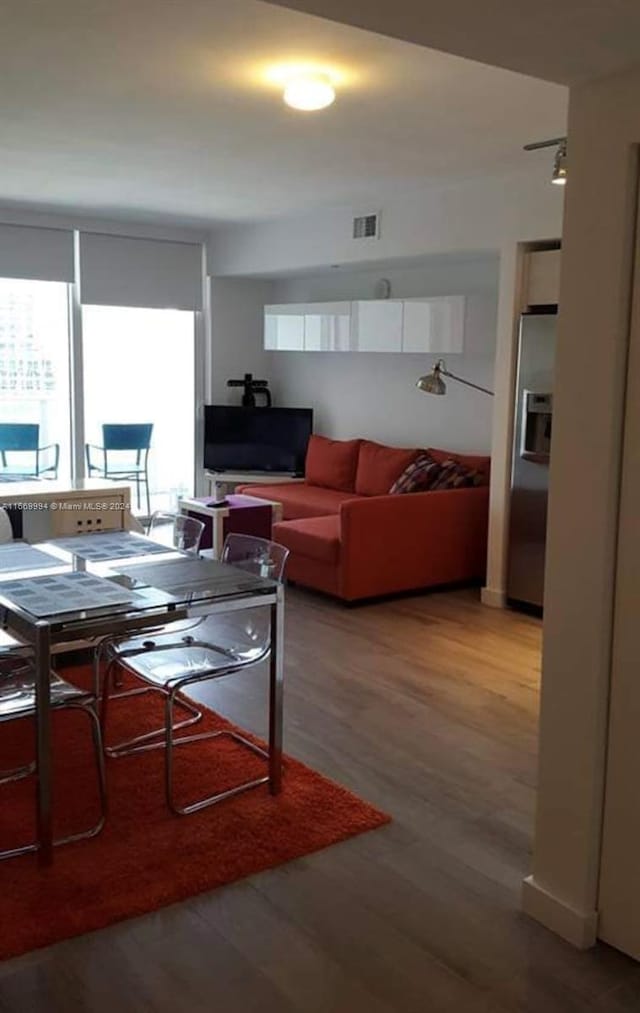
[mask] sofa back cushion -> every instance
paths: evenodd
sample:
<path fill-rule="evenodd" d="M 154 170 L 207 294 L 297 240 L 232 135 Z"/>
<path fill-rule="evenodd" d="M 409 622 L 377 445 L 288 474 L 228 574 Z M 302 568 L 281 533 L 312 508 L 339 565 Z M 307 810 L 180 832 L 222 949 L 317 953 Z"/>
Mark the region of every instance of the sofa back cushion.
<path fill-rule="evenodd" d="M 428 448 L 426 453 L 440 464 L 451 461 L 457 462 L 472 471 L 477 472 L 483 477 L 483 484 L 489 484 L 490 466 L 490 456 L 460 454 L 453 452 L 436 448 Z"/>
<path fill-rule="evenodd" d="M 355 490 L 358 495 L 368 496 L 387 495 L 396 481 L 405 470 L 419 455 L 419 451 L 415 449 L 403 449 L 386 446 L 370 441 L 361 441 L 355 485 Z"/>
<path fill-rule="evenodd" d="M 438 465 L 439 472 L 429 486 L 430 491 L 468 488 L 486 485 L 486 476 L 480 471 L 471 468 L 459 461 L 449 460 Z"/>
<path fill-rule="evenodd" d="M 390 494 L 404 494 L 414 492 L 428 491 L 437 479 L 442 469 L 442 465 L 423 452 L 405 469 L 389 490 Z"/>
<path fill-rule="evenodd" d="M 317 435 L 312 435 L 309 441 L 306 458 L 305 471 L 306 482 L 312 485 L 348 492 L 354 491 L 359 449 L 361 441 L 357 439 L 346 441 L 333 440 Z"/>

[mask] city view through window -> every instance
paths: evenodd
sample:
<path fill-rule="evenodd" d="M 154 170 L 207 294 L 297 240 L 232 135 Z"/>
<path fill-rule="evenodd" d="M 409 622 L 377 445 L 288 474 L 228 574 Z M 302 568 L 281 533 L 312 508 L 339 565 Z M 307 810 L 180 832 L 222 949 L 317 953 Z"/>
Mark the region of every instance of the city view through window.
<path fill-rule="evenodd" d="M 83 308 L 83 392 L 86 442 L 102 447 L 104 424 L 145 423 L 152 426 L 148 468 L 151 509 L 175 509 L 178 497 L 194 492 L 194 314 L 187 311 L 89 306 Z M 0 279 L 0 424 L 15 426 L 27 423 L 39 426 L 38 446 L 51 448 L 40 455 L 40 468 L 44 478 L 54 477 L 51 469 L 59 447 L 58 478 L 68 480 L 71 475 L 71 425 L 68 288 L 64 283 Z M 36 461 L 33 452 L 7 452 L 0 468 L 0 480 L 34 475 Z M 109 454 L 108 469 L 123 471 L 136 462 L 136 452 Z M 147 514 L 144 484 L 138 508 L 135 483 L 131 485 L 134 511 Z M 94 450 L 91 462 L 100 467 L 91 476 L 102 477 L 105 456 Z"/>

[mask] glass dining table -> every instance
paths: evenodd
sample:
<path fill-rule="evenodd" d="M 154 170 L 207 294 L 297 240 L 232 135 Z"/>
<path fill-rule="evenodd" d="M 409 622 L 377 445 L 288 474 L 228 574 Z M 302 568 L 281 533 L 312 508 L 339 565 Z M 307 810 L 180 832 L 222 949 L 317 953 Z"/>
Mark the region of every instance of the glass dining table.
<path fill-rule="evenodd" d="M 4 632 L 11 635 L 5 646 L 0 640 L 0 657 L 19 646 L 33 655 L 36 685 L 36 790 L 38 861 L 45 866 L 51 863 L 53 854 L 52 821 L 52 773 L 50 685 L 53 650 L 63 644 L 68 651 L 107 636 L 124 636 L 166 623 L 204 615 L 261 607 L 270 607 L 271 627 L 269 726 L 270 783 L 277 794 L 281 783 L 282 751 L 284 588 L 279 582 L 222 562 L 196 557 L 129 532 L 104 532 L 58 539 L 36 545 L 15 542 L 0 546 L 0 616 Z"/>

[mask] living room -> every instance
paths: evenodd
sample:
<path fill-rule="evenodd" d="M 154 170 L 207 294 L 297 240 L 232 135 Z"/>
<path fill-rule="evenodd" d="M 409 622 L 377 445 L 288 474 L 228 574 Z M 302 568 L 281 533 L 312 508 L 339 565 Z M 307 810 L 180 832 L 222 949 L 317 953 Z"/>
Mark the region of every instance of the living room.
<path fill-rule="evenodd" d="M 353 513 L 360 571 L 369 568 L 365 584 L 327 583 L 300 567 L 296 484 L 256 483 L 256 475 L 233 483 L 258 502 L 262 493 L 274 522 L 271 537 L 288 550 L 288 586 L 261 573 L 225 594 L 260 595 L 272 610 L 265 651 L 235 675 L 176 698 L 191 713 L 170 728 L 165 744 L 150 721 L 163 719 L 115 662 L 133 677 L 90 608 L 52 625 L 44 648 L 35 624 L 18 609 L 20 630 L 36 631 L 37 824 L 33 804 L 10 770 L 1 828 L 13 848 L 49 828 L 29 852 L 0 862 L 7 877 L 0 1008 L 208 1009 L 213 987 L 223 991 L 228 1009 L 626 1009 L 638 997 L 634 963 L 598 938 L 635 953 L 606 912 L 599 931 L 587 901 L 563 904 L 560 883 L 572 880 L 550 813 L 558 812 L 556 775 L 560 729 L 549 718 L 562 681 L 547 677 L 535 870 L 530 874 L 536 798 L 542 621 L 527 612 L 505 608 L 519 317 L 525 308 L 562 306 L 556 267 L 550 297 L 528 299 L 531 255 L 564 252 L 563 187 L 551 184 L 559 164 L 566 174 L 567 78 L 495 59 L 496 67 L 343 23 L 246 0 L 235 8 L 189 0 L 187 12 L 148 1 L 136 7 L 65 4 L 41 17 L 33 4 L 15 5 L 6 31 L 4 104 L 9 154 L 0 175 L 0 327 L 27 292 L 29 345 L 3 332 L 3 424 L 26 423 L 32 392 L 25 362 L 38 361 L 47 393 L 36 446 L 37 489 L 70 496 L 74 482 L 132 508 L 123 544 L 159 510 L 178 516 L 178 500 L 213 494 L 205 465 L 205 406 L 240 406 L 241 390 L 227 385 L 247 374 L 267 380 L 274 407 L 313 409 L 306 484 L 340 495 L 333 510 L 311 517 L 318 531 Z M 54 713 L 52 748 L 42 709 L 42 686 L 57 677 L 46 660 L 57 643 L 64 659 L 64 631 L 84 652 L 55 670 L 66 680 L 80 660 L 83 692 L 91 681 L 89 659 L 114 733 L 95 763 L 106 766 L 107 822 L 88 838 L 53 848 L 40 762 L 52 750 L 65 833 L 75 830 L 94 769 L 66 748 Z M 266 319 L 301 307 L 347 306 L 351 345 L 317 350 L 294 343 L 274 346 Z M 199 722 L 212 743 L 194 743 L 177 787 L 211 792 L 211 775 L 251 777 L 242 795 L 227 786 L 196 805 L 172 807 L 171 729 Z M 149 577 L 154 615 L 126 619 L 127 562 L 113 585 L 114 626 L 105 632 L 151 632 L 133 653 L 162 655 L 153 639 L 160 608 L 193 612 L 193 586 L 167 603 Z M 47 495 L 32 489 L 20 503 L 25 541 L 7 548 L 53 553 L 58 571 L 102 579 L 108 557 L 94 561 L 41 533 L 31 539 L 27 506 Z M 562 499 L 556 493 L 550 604 L 545 611 L 546 666 L 551 673 L 563 666 L 558 584 Z M 424 456 L 432 478 L 449 462 L 462 468 L 465 486 L 394 494 L 391 488 Z M 446 334 L 405 349 L 407 306 L 457 307 L 444 317 Z M 128 469 L 108 472 L 105 430 L 152 426 Z M 323 109 L 283 104 L 283 66 L 333 95 Z M 400 313 L 402 335 L 387 350 L 372 350 L 373 328 L 367 332 L 367 312 Z M 382 501 L 409 504 L 413 521 L 355 519 L 359 500 L 371 511 Z M 135 563 L 149 572 L 165 565 L 220 566 L 213 558 L 153 562 L 153 529 Z M 470 531 L 468 514 L 452 516 L 462 499 L 483 501 L 468 545 L 457 534 Z M 461 543 L 460 567 L 411 570 L 416 558 L 430 565 Z M 7 767 L 24 763 L 25 740 L 6 735 Z M 346 557 L 344 528 L 327 537 L 320 551 Z M 333 488 L 331 474 L 348 444 L 350 479 Z M 568 319 L 577 314 L 575 259 L 569 260 Z M 3 605 L 13 616 L 15 569 L 7 572 Z M 357 478 L 364 453 L 380 454 L 368 477 Z M 394 556 L 412 572 L 389 583 Z M 560 446 L 565 449 L 569 411 L 560 409 Z M 56 479 L 40 445 L 55 446 Z M 586 174 L 586 147 L 576 146 L 578 171 Z M 455 504 L 435 515 L 423 503 Z M 129 708 L 145 717 L 133 730 Z M 566 390 L 567 352 L 559 360 Z"/>

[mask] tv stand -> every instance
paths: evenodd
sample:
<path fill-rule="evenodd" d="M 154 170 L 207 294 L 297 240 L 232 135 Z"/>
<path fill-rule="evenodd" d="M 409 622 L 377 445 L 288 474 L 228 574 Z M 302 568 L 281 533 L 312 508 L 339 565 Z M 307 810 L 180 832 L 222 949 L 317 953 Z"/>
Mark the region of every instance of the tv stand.
<path fill-rule="evenodd" d="M 204 475 L 209 483 L 210 496 L 217 498 L 223 498 L 234 491 L 236 486 L 246 484 L 269 484 L 289 482 L 299 482 L 304 481 L 303 476 L 298 476 L 290 472 L 285 473 L 257 471 L 249 471 L 217 472 L 206 470 Z"/>

